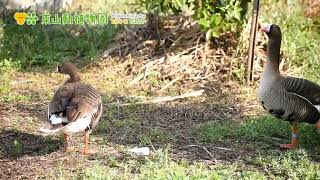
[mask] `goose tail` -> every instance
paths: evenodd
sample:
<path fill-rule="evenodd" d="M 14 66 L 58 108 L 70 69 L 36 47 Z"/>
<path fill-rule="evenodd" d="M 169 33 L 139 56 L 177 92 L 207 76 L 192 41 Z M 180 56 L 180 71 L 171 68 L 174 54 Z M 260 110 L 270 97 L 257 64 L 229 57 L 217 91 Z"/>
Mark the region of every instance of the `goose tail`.
<path fill-rule="evenodd" d="M 61 124 L 62 125 L 54 125 L 54 126 L 49 123 L 50 122 L 45 122 L 39 129 L 38 131 L 43 134 L 46 135 L 51 135 L 59 132 L 65 127 Z"/>

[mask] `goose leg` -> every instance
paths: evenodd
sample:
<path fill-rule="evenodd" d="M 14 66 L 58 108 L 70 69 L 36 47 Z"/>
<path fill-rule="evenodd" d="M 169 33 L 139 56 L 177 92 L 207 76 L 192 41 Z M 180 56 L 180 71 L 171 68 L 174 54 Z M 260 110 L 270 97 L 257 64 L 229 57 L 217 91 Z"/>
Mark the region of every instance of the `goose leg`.
<path fill-rule="evenodd" d="M 63 135 L 64 143 L 63 151 L 66 152 L 69 150 L 68 147 L 68 141 L 67 140 L 68 136 L 65 132 Z"/>
<path fill-rule="evenodd" d="M 69 135 L 65 133 L 63 133 L 64 144 L 63 149 L 64 152 L 72 152 L 76 150 L 74 148 L 69 146 L 68 139 Z"/>
<path fill-rule="evenodd" d="M 315 125 L 315 127 L 318 133 L 320 133 L 320 119 Z"/>
<path fill-rule="evenodd" d="M 85 131 L 84 136 L 84 147 L 82 153 L 86 155 L 90 154 L 92 152 L 90 151 L 89 150 L 89 131 Z"/>
<path fill-rule="evenodd" d="M 280 147 L 286 149 L 292 149 L 297 148 L 299 143 L 298 138 L 298 125 L 295 121 L 292 126 L 292 139 L 291 144 L 280 144 Z"/>

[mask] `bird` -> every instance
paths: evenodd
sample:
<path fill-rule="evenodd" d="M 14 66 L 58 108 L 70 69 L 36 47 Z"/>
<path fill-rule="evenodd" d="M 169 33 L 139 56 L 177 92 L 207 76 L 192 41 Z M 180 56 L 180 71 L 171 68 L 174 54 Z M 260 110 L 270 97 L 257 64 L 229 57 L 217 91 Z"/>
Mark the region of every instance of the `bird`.
<path fill-rule="evenodd" d="M 279 70 L 280 58 L 280 51 L 282 35 L 280 27 L 275 24 L 268 24 L 260 29 L 268 36 L 267 55 L 267 59 L 259 85 L 258 96 L 259 101 L 263 108 L 274 117 L 290 122 L 292 136 L 290 144 L 280 144 L 280 148 L 289 149 L 297 148 L 299 144 L 298 127 L 298 123 L 305 123 L 314 124 L 315 128 L 320 129 L 320 121 L 319 123 L 320 115 L 319 111 L 320 109 L 320 86 L 312 81 L 306 79 L 281 75 Z"/>
<path fill-rule="evenodd" d="M 89 135 L 92 131 L 97 125 L 102 115 L 103 111 L 103 107 L 102 100 L 100 95 L 96 89 L 90 85 L 82 83 L 80 80 L 80 76 L 79 71 L 75 65 L 69 62 L 65 62 L 60 65 L 58 65 L 57 70 L 59 73 L 69 75 L 69 79 L 66 80 L 56 91 L 51 101 L 48 106 L 47 119 L 45 123 L 40 127 L 39 131 L 44 134 L 56 134 L 58 133 L 63 135 L 64 143 L 63 149 L 65 152 L 70 151 L 68 144 L 68 136 L 71 134 L 76 134 L 83 133 L 84 139 L 84 145 L 82 153 L 86 155 L 93 153 L 89 148 Z"/>

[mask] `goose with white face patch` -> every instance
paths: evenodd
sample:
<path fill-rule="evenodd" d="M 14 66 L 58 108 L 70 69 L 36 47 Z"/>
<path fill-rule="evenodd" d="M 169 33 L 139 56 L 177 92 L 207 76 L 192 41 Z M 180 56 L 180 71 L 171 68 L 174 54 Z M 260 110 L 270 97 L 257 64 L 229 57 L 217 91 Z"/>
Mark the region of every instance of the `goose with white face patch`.
<path fill-rule="evenodd" d="M 102 102 L 101 97 L 97 91 L 91 86 L 80 82 L 80 78 L 78 69 L 74 65 L 70 63 L 64 63 L 57 68 L 59 73 L 66 74 L 70 77 L 55 93 L 53 98 L 50 103 L 48 107 L 48 115 L 47 120 L 44 124 L 39 131 L 45 134 L 51 134 L 60 133 L 64 135 L 65 144 L 64 147 L 64 151 L 68 151 L 68 134 L 84 133 L 84 146 L 83 153 L 88 154 L 90 153 L 88 145 L 89 141 L 89 135 L 93 129 L 97 126 L 102 114 Z"/>
<path fill-rule="evenodd" d="M 287 76 L 287 77 L 281 75 L 279 70 L 280 56 L 280 50 L 282 34 L 279 26 L 272 24 L 273 25 L 268 25 L 262 28 L 262 31 L 266 33 L 268 37 L 267 60 L 259 87 L 258 98 L 263 108 L 272 115 L 280 119 L 288 121 L 292 124 L 292 139 L 290 144 L 283 144 L 279 146 L 282 148 L 291 149 L 298 147 L 298 124 L 303 122 L 313 124 L 319 129 L 320 125 L 319 121 L 320 117 L 319 109 L 320 101 L 320 86 L 308 80 L 300 78 L 291 77 Z"/>

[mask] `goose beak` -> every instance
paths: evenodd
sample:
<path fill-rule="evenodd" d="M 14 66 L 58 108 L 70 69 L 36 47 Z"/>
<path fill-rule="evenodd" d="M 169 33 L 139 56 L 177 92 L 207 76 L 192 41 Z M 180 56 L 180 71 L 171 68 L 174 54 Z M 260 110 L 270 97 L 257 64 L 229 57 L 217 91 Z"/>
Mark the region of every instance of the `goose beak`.
<path fill-rule="evenodd" d="M 271 29 L 271 24 L 267 24 L 269 25 L 265 25 L 261 27 L 261 31 L 267 33 L 269 33 Z"/>
<path fill-rule="evenodd" d="M 266 32 L 264 33 L 269 33 L 271 28 L 271 25 L 265 25 L 267 26 L 263 26 L 261 29 L 261 31 Z"/>

